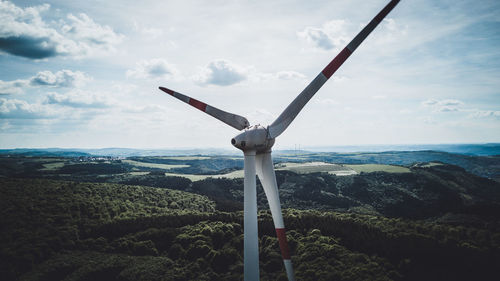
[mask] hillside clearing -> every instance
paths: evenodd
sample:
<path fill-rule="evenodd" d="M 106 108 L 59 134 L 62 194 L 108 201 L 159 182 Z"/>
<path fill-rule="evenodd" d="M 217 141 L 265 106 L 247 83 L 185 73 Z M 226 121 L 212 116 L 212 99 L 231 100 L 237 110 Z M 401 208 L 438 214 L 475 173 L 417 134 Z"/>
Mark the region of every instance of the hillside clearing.
<path fill-rule="evenodd" d="M 167 169 L 165 170 L 176 168 L 185 168 L 190 167 L 190 165 L 182 164 L 166 164 L 150 163 L 142 162 L 131 160 L 122 160 L 122 162 L 128 164 L 139 167 L 150 168 Z"/>
<path fill-rule="evenodd" d="M 407 167 L 391 165 L 377 164 L 359 164 L 355 165 L 343 165 L 353 170 L 358 173 L 365 172 L 363 173 L 378 172 L 399 173 L 408 173 L 411 171 Z"/>

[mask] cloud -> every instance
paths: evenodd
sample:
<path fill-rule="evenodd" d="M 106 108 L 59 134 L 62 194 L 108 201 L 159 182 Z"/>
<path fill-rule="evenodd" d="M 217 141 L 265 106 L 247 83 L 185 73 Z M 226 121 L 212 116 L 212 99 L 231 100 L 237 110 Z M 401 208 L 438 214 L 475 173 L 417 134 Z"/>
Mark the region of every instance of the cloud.
<path fill-rule="evenodd" d="M 45 118 L 51 116 L 50 112 L 46 108 L 39 104 L 31 104 L 23 100 L 11 99 L 0 98 L 0 119 L 30 119 Z"/>
<path fill-rule="evenodd" d="M 346 27 L 346 22 L 343 20 L 333 20 L 325 23 L 320 27 L 307 27 L 302 31 L 297 33 L 298 37 L 306 41 L 310 45 L 318 49 L 327 50 L 338 49 L 342 47 L 348 42 L 349 38 L 347 38 L 345 29 Z"/>
<path fill-rule="evenodd" d="M 112 108 L 118 103 L 109 98 L 104 93 L 93 93 L 76 89 L 63 94 L 55 93 L 49 93 L 41 100 L 31 103 L 25 100 L 0 98 L 0 119 L 47 119 L 58 120 L 62 122 L 69 120 L 86 120 L 91 119 L 95 116 L 109 113 Z"/>
<path fill-rule="evenodd" d="M 163 35 L 163 30 L 158 28 L 151 27 L 147 27 L 142 25 L 136 21 L 134 21 L 133 24 L 134 31 L 138 32 L 152 39 L 158 38 L 159 37 Z"/>
<path fill-rule="evenodd" d="M 374 43 L 381 45 L 385 45 L 390 44 L 396 42 L 400 43 L 400 41 L 405 41 L 406 37 L 408 33 L 408 25 L 403 25 L 392 18 L 385 18 L 380 26 L 381 32 L 378 32 L 374 39 Z"/>
<path fill-rule="evenodd" d="M 428 100 L 427 100 L 423 102 L 422 101 L 422 105 L 426 106 L 430 106 L 434 105 L 438 103 L 438 101 L 434 99 L 430 99 Z"/>
<path fill-rule="evenodd" d="M 46 97 L 44 103 L 47 104 L 57 105 L 75 108 L 93 108 L 97 109 L 111 107 L 111 102 L 101 95 L 99 95 L 80 90 L 75 90 L 64 94 L 54 93 L 49 93 Z"/>
<path fill-rule="evenodd" d="M 459 100 L 451 99 L 440 100 L 430 99 L 421 103 L 425 106 L 431 108 L 433 112 L 439 112 L 443 113 L 456 112 L 468 113 L 467 118 L 475 119 L 486 118 L 500 118 L 500 111 L 496 110 L 485 110 L 475 109 L 464 107 L 465 103 Z"/>
<path fill-rule="evenodd" d="M 301 73 L 293 71 L 280 71 L 275 74 L 276 79 L 277 78 L 283 80 L 288 80 L 303 79 L 307 77 Z"/>
<path fill-rule="evenodd" d="M 422 103 L 425 107 L 429 107 L 433 109 L 434 112 L 452 112 L 461 111 L 462 107 L 465 104 L 461 101 L 452 99 L 441 100 L 439 101 L 434 99 L 430 99 L 423 102 Z"/>
<path fill-rule="evenodd" d="M 140 78 L 174 78 L 178 77 L 179 73 L 177 69 L 174 65 L 167 62 L 165 59 L 158 59 L 144 60 L 137 63 L 134 69 L 127 70 L 126 75 L 127 77 Z"/>
<path fill-rule="evenodd" d="M 368 22 L 362 22 L 359 26 L 347 20 L 332 20 L 326 22 L 319 27 L 308 26 L 301 31 L 297 32 L 297 36 L 312 48 L 320 50 L 339 50 L 347 45 L 353 38 L 352 36 L 363 29 Z M 408 34 L 408 26 L 404 26 L 395 21 L 393 18 L 386 18 L 378 29 L 381 29 L 372 39 L 368 40 L 369 44 L 386 45 L 390 43 L 398 42 Z"/>
<path fill-rule="evenodd" d="M 0 95 L 6 95 L 19 94 L 23 93 L 23 88 L 28 84 L 27 80 L 23 80 L 5 81 L 0 80 Z"/>
<path fill-rule="evenodd" d="M 28 58 L 33 59 L 41 59 L 50 57 L 57 56 L 56 43 L 51 41 L 49 38 L 35 38 L 24 35 L 5 37 L 0 37 L 0 49 L 7 53 L 14 55 Z"/>
<path fill-rule="evenodd" d="M 135 114 L 145 114 L 155 112 L 168 112 L 168 108 L 164 106 L 154 105 L 138 106 L 134 106 L 129 105 L 122 107 L 122 108 L 121 112 Z"/>
<path fill-rule="evenodd" d="M 53 73 L 50 71 L 46 71 L 38 72 L 35 76 L 30 79 L 30 85 L 35 86 L 65 87 L 78 87 L 84 85 L 88 81 L 92 79 L 81 71 L 62 70 L 55 73 Z"/>
<path fill-rule="evenodd" d="M 492 118 L 490 117 L 496 118 L 500 118 L 500 111 L 488 110 L 477 110 L 475 111 L 469 115 L 469 118 Z"/>
<path fill-rule="evenodd" d="M 114 45 L 120 42 L 123 38 L 123 36 L 115 33 L 111 27 L 107 26 L 103 26 L 96 23 L 84 13 L 81 13 L 77 15 L 69 14 L 67 17 L 69 23 L 63 25 L 62 30 L 63 34 L 77 42 L 77 49 L 81 49 L 83 51 L 90 52 L 94 48 L 98 48 L 106 50 L 112 50 Z"/>
<path fill-rule="evenodd" d="M 211 62 L 204 68 L 200 68 L 200 73 L 196 75 L 193 79 L 200 84 L 206 85 L 210 85 L 227 86 L 235 84 L 245 80 L 248 78 L 248 70 L 243 67 L 237 65 L 225 60 L 220 59 Z"/>
<path fill-rule="evenodd" d="M 448 99 L 447 100 L 443 100 L 439 102 L 438 101 L 438 105 L 445 106 L 460 106 L 464 104 L 464 103 L 458 100 L 454 100 Z"/>
<path fill-rule="evenodd" d="M 450 106 L 442 106 L 438 108 L 437 111 L 442 112 L 455 112 L 460 110 L 456 107 Z"/>
<path fill-rule="evenodd" d="M 76 87 L 83 86 L 86 82 L 92 79 L 84 73 L 79 71 L 62 70 L 54 73 L 50 71 L 43 71 L 39 72 L 34 76 L 30 78 L 26 79 L 20 79 L 12 81 L 4 81 L 0 80 L 0 95 L 20 94 L 23 93 L 25 88 L 30 87 L 52 87 L 56 88 L 67 87 Z"/>
<path fill-rule="evenodd" d="M 44 21 L 41 15 L 50 9 L 50 5 L 47 4 L 36 6 L 21 8 L 12 3 L 5 1 L 0 1 L 0 17 L 2 20 L 0 23 L 0 51 L 13 55 L 33 59 L 44 59 L 56 56 L 70 56 L 81 57 L 91 55 L 98 51 L 109 51 L 114 49 L 114 45 L 118 43 L 123 39 L 123 35 L 118 34 L 113 31 L 111 27 L 99 25 L 86 15 L 82 13 L 76 16 L 71 14 L 67 16 L 66 20 L 52 21 L 48 23 Z"/>

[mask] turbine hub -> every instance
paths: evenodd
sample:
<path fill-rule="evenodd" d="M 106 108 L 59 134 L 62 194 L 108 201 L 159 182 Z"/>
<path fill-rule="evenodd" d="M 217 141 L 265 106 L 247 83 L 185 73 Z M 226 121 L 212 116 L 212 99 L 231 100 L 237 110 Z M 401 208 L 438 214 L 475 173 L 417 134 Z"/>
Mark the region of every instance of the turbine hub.
<path fill-rule="evenodd" d="M 268 131 L 267 129 L 260 125 L 255 125 L 245 129 L 243 132 L 236 136 L 231 140 L 232 145 L 241 150 L 244 151 L 254 150 L 258 152 L 264 152 L 270 150 L 276 140 L 273 138 L 269 138 Z"/>

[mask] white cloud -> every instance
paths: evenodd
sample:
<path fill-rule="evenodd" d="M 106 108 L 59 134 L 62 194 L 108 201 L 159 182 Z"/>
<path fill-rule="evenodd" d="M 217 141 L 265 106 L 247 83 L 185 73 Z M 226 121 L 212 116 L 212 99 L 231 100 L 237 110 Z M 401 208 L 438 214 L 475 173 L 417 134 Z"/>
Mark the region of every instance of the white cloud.
<path fill-rule="evenodd" d="M 34 76 L 30 78 L 26 79 L 20 79 L 12 81 L 4 81 L 0 80 L 0 95 L 21 94 L 23 93 L 25 88 L 30 87 L 76 87 L 83 86 L 86 82 L 91 80 L 91 77 L 82 72 L 78 71 L 65 70 L 61 70 L 54 73 L 50 71 L 43 71 L 39 72 Z"/>
<path fill-rule="evenodd" d="M 454 112 L 459 111 L 459 108 L 454 106 L 441 106 L 435 110 L 438 110 L 436 111 L 443 112 Z"/>
<path fill-rule="evenodd" d="M 50 111 L 45 107 L 39 104 L 31 104 L 23 100 L 14 99 L 10 99 L 0 98 L 0 119 L 29 119 L 46 118 L 52 115 Z"/>
<path fill-rule="evenodd" d="M 304 40 L 310 45 L 318 49 L 327 50 L 338 49 L 342 47 L 347 43 L 349 39 L 346 35 L 346 22 L 343 20 L 333 20 L 325 23 L 320 27 L 307 27 L 302 31 L 297 33 L 298 37 Z"/>
<path fill-rule="evenodd" d="M 392 18 L 385 18 L 381 24 L 380 29 L 384 32 L 379 32 L 374 39 L 375 43 L 379 45 L 386 45 L 395 42 L 401 43 L 401 41 L 407 40 L 408 29 L 409 29 L 407 25 L 403 25 Z"/>
<path fill-rule="evenodd" d="M 86 98 L 76 99 L 72 96 L 64 98 L 55 94 L 49 94 L 44 102 L 29 102 L 24 100 L 0 98 L 0 121 L 5 133 L 19 133 L 24 132 L 34 134 L 44 132 L 61 133 L 65 133 L 72 130 L 77 131 L 81 130 L 93 119 L 100 115 L 107 114 L 112 116 L 109 108 L 102 110 L 101 105 L 92 98 Z M 47 101 L 56 101 L 56 103 Z"/>
<path fill-rule="evenodd" d="M 28 84 L 26 80 L 24 80 L 4 81 L 0 80 L 0 95 L 4 95 L 19 94 L 23 93 L 23 88 Z"/>
<path fill-rule="evenodd" d="M 54 93 L 50 93 L 47 95 L 44 103 L 65 106 L 75 108 L 94 108 L 96 109 L 110 107 L 112 103 L 102 95 L 99 95 L 81 90 L 77 89 L 70 92 L 63 94 Z"/>
<path fill-rule="evenodd" d="M 90 17 L 83 13 L 76 15 L 70 14 L 67 16 L 68 22 L 63 24 L 61 30 L 66 37 L 71 39 L 72 42 L 76 43 L 75 49 L 73 53 L 91 54 L 95 48 L 96 49 L 107 51 L 111 51 L 114 50 L 114 45 L 120 43 L 124 36 L 116 33 L 115 33 L 111 27 L 107 26 L 103 26 L 94 22 Z"/>
<path fill-rule="evenodd" d="M 462 101 L 457 100 L 453 99 L 437 100 L 433 99 L 429 99 L 421 103 L 426 107 L 430 107 L 435 112 L 452 112 L 461 111 L 464 104 Z"/>
<path fill-rule="evenodd" d="M 227 86 L 235 84 L 245 80 L 248 78 L 248 68 L 241 67 L 226 60 L 221 59 L 210 62 L 205 68 L 201 68 L 199 73 L 192 78 L 198 83 L 204 85 L 210 85 Z"/>
<path fill-rule="evenodd" d="M 168 108 L 164 107 L 165 106 L 153 105 L 148 105 L 146 106 L 127 106 L 123 107 L 121 111 L 124 113 L 139 114 L 148 114 L 154 112 L 168 112 Z"/>
<path fill-rule="evenodd" d="M 275 74 L 275 76 L 276 78 L 284 80 L 288 80 L 303 79 L 307 77 L 301 73 L 294 71 L 280 71 Z"/>
<path fill-rule="evenodd" d="M 163 35 L 163 30 L 159 28 L 149 27 L 144 26 L 139 23 L 136 21 L 134 21 L 133 24 L 134 30 L 152 39 L 158 38 L 159 37 Z"/>
<path fill-rule="evenodd" d="M 30 79 L 30 85 L 35 86 L 63 87 L 77 87 L 82 86 L 88 81 L 92 79 L 82 72 L 78 71 L 65 70 L 61 70 L 54 73 L 50 71 L 44 71 L 38 72 L 35 76 Z"/>
<path fill-rule="evenodd" d="M 427 100 L 421 103 L 425 106 L 430 106 L 434 105 L 438 103 L 438 101 L 434 99 L 431 99 Z"/>
<path fill-rule="evenodd" d="M 496 118 L 500 118 L 500 111 L 494 110 L 476 110 L 468 116 L 470 117 L 468 118 L 487 118 L 491 117 Z"/>
<path fill-rule="evenodd" d="M 500 118 L 500 111 L 496 110 L 484 110 L 468 108 L 464 106 L 464 102 L 454 99 L 447 99 L 441 100 L 430 99 L 421 103 L 426 107 L 431 108 L 433 112 L 447 113 L 452 112 L 456 112 L 469 113 L 466 117 L 470 119 L 491 118 Z"/>
<path fill-rule="evenodd" d="M 464 103 L 458 100 L 446 99 L 448 100 L 443 100 L 437 103 L 440 105 L 445 106 L 460 106 L 464 104 Z"/>
<path fill-rule="evenodd" d="M 56 56 L 69 56 L 81 57 L 88 56 L 100 51 L 108 51 L 113 50 L 113 45 L 119 43 L 124 37 L 116 33 L 108 26 L 103 26 L 96 23 L 89 17 L 83 13 L 76 16 L 69 14 L 66 20 L 54 21 L 48 23 L 44 21 L 41 15 L 50 9 L 50 5 L 47 4 L 25 8 L 21 8 L 7 1 L 0 1 L 0 17 L 2 20 L 0 23 L 0 51 L 13 55 L 34 59 L 44 59 Z"/>
<path fill-rule="evenodd" d="M 145 78 L 165 78 L 169 79 L 171 78 L 175 79 L 179 77 L 179 72 L 176 67 L 172 64 L 168 63 L 166 60 L 157 58 L 155 59 L 147 60 L 143 60 L 137 63 L 134 69 L 127 70 L 126 75 L 127 77 L 140 78 L 140 79 Z"/>

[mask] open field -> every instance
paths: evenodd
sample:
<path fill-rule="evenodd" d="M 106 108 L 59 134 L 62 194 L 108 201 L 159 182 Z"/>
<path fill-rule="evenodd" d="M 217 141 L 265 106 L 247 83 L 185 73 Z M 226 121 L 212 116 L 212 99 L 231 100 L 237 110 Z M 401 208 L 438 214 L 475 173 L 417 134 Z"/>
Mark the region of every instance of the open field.
<path fill-rule="evenodd" d="M 341 164 L 336 164 L 321 162 L 306 162 L 304 163 L 283 163 L 277 164 L 277 170 L 287 170 L 292 171 L 298 173 L 304 173 L 327 172 L 331 174 L 341 175 L 349 175 L 356 174 L 362 172 L 368 173 L 373 172 L 406 173 L 411 171 L 405 167 L 392 165 L 374 164 L 351 164 L 347 165 Z"/>
<path fill-rule="evenodd" d="M 183 177 L 188 179 L 192 181 L 198 181 L 203 180 L 207 178 L 226 178 L 230 179 L 239 178 L 243 178 L 244 172 L 243 174 L 243 170 L 238 170 L 228 173 L 224 174 L 206 175 L 187 174 L 171 173 L 165 173 L 166 176 L 174 176 Z"/>
<path fill-rule="evenodd" d="M 294 163 L 290 163 L 286 162 L 284 163 L 280 163 L 276 165 L 276 170 L 286 170 L 301 174 L 309 173 L 322 172 L 326 172 L 337 175 L 347 175 L 356 174 L 355 171 L 343 165 L 321 162 L 316 162 Z"/>
<path fill-rule="evenodd" d="M 212 157 L 206 156 L 164 156 L 160 157 L 156 157 L 159 159 L 172 160 L 186 161 L 197 160 L 207 160 L 211 158 Z"/>
<path fill-rule="evenodd" d="M 45 167 L 39 170 L 41 171 L 52 171 L 57 170 L 61 168 L 65 165 L 65 162 L 52 162 L 54 163 L 49 163 L 43 164 L 43 167 Z"/>
<path fill-rule="evenodd" d="M 369 173 L 370 172 L 377 172 L 402 173 L 411 172 L 408 168 L 400 166 L 375 164 L 347 165 L 336 164 L 321 162 L 314 162 L 296 163 L 287 162 L 283 163 L 279 163 L 275 165 L 275 170 L 290 171 L 300 174 L 305 174 L 321 172 L 325 172 L 339 176 L 345 176 L 357 174 L 361 172 Z M 176 176 L 188 178 L 192 181 L 196 181 L 203 180 L 210 177 L 215 178 L 226 178 L 230 179 L 239 178 L 243 178 L 243 170 L 239 170 L 224 174 L 205 175 L 172 173 L 165 173 L 166 176 Z"/>
<path fill-rule="evenodd" d="M 149 172 L 131 172 L 129 173 L 124 173 L 127 174 L 134 176 L 140 176 L 149 174 Z"/>
<path fill-rule="evenodd" d="M 405 167 L 392 165 L 376 164 L 361 164 L 359 165 L 344 165 L 347 167 L 357 172 L 358 173 L 365 172 L 363 173 L 378 172 L 401 173 L 409 173 L 410 171 L 411 170 Z"/>
<path fill-rule="evenodd" d="M 437 162 L 430 162 L 423 165 L 420 165 L 420 167 L 428 168 L 429 167 L 440 166 L 444 164 Z"/>
<path fill-rule="evenodd" d="M 131 160 L 122 160 L 123 163 L 129 164 L 135 166 L 149 168 L 167 169 L 178 168 L 185 168 L 189 167 L 189 165 L 181 164 L 164 164 L 150 163 L 142 162 Z"/>

